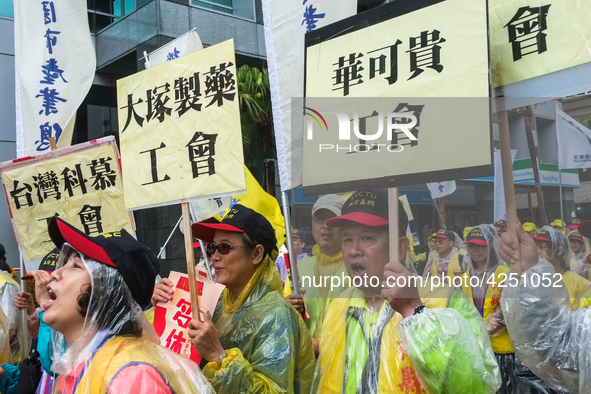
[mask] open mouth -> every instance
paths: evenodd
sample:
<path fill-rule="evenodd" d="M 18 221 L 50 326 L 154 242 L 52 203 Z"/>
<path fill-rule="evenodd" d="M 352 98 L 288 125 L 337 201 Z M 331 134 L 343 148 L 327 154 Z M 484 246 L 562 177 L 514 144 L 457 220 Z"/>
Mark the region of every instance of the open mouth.
<path fill-rule="evenodd" d="M 351 263 L 352 276 L 361 276 L 365 273 L 366 269 L 365 266 L 362 265 L 357 263 L 353 263 L 352 265 Z"/>
<path fill-rule="evenodd" d="M 46 309 L 53 304 L 53 303 L 57 298 L 57 297 L 53 290 L 48 286 L 47 290 L 48 294 L 50 300 L 42 305 L 42 309 Z"/>

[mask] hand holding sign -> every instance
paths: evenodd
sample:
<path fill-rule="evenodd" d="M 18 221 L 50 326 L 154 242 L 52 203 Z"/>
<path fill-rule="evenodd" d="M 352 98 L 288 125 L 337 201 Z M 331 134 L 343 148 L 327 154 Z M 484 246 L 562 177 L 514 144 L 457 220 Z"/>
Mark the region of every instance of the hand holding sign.
<path fill-rule="evenodd" d="M 195 319 L 190 321 L 188 334 L 191 339 L 191 343 L 201 357 L 210 362 L 213 361 L 217 361 L 226 353 L 220 342 L 219 333 L 212 321 L 212 318 L 210 312 L 201 306 L 200 311 L 203 317 L 203 322 Z"/>

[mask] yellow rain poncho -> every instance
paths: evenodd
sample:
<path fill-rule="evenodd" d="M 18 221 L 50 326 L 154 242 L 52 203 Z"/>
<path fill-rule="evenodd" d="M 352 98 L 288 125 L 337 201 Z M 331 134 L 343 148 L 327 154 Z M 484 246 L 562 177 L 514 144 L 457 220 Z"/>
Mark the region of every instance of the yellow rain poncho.
<path fill-rule="evenodd" d="M 227 357 L 223 359 L 221 367 L 215 362 L 210 362 L 204 367 L 203 372 L 218 394 L 259 393 L 284 393 L 305 394 L 309 393 L 314 367 L 314 354 L 311 339 L 301 317 L 282 295 L 282 283 L 275 265 L 276 252 L 272 252 L 270 256 L 266 256 L 238 299 L 233 304 L 227 289 L 223 293 L 213 315 L 213 322 L 218 330 L 221 344 L 227 352 Z"/>
<path fill-rule="evenodd" d="M 364 393 L 420 393 L 424 390 L 429 393 L 451 393 L 482 394 L 495 392 L 501 384 L 498 368 L 483 321 L 469 299 L 459 289 L 441 287 L 432 292 L 422 291 L 421 297 L 427 308 L 421 313 L 404 319 L 384 301 L 379 311 L 370 311 L 361 292 L 354 288 L 346 291 L 329 306 L 320 338 L 320 354 L 315 376 L 316 393 L 342 393 L 347 394 Z"/>

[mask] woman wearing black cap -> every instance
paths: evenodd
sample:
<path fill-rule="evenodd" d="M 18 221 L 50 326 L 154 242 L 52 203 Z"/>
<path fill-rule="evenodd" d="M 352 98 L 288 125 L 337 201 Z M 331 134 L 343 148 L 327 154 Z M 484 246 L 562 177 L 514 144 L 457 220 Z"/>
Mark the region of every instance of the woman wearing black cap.
<path fill-rule="evenodd" d="M 148 393 L 214 393 L 194 363 L 142 337 L 142 314 L 140 305 L 148 304 L 158 266 L 154 255 L 124 230 L 91 238 L 56 217 L 49 221 L 49 233 L 56 246 L 61 247 L 58 267 L 51 275 L 51 280 L 47 288 L 49 299 L 43 302 L 44 315 L 42 320 L 59 333 L 53 338 L 53 371 L 60 374 L 54 385 L 54 391 L 61 394 Z"/>
<path fill-rule="evenodd" d="M 201 356 L 209 362 L 203 369 L 203 373 L 218 393 L 309 393 L 314 366 L 314 355 L 311 340 L 301 317 L 282 296 L 282 283 L 275 262 L 277 255 L 277 241 L 271 224 L 260 214 L 242 205 L 235 205 L 220 223 L 198 223 L 193 225 L 193 232 L 196 237 L 209 243 L 208 252 L 217 277 L 216 281 L 226 286 L 212 316 L 202 307 L 204 322 L 193 320 L 189 323 L 189 333 L 193 345 Z"/>

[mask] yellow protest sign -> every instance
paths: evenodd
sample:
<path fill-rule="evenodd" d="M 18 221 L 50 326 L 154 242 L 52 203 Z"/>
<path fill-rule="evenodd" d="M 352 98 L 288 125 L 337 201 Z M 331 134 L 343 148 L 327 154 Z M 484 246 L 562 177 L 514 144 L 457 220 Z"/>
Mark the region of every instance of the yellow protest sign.
<path fill-rule="evenodd" d="M 488 70 L 486 3 L 481 1 L 465 0 L 448 0 L 365 27 L 367 23 L 354 25 L 352 29 L 344 28 L 340 23 L 332 36 L 328 31 L 325 39 L 317 39 L 318 44 L 308 42 L 306 64 L 306 97 L 489 97 Z M 396 4 L 392 4 L 390 12 L 395 13 Z"/>
<path fill-rule="evenodd" d="M 17 240 L 26 260 L 31 260 L 45 256 L 55 247 L 47 232 L 47 220 L 56 215 L 85 233 L 92 236 L 124 229 L 133 234 L 132 217 L 125 210 L 123 198 L 123 188 L 118 160 L 119 156 L 112 136 L 95 141 L 61 149 L 23 161 L 17 160 L 0 164 L 0 170 L 8 201 Z"/>
<path fill-rule="evenodd" d="M 586 63 L 591 61 L 591 53 L 588 46 L 591 41 L 591 25 L 588 20 L 591 13 L 591 1 L 556 0 L 552 1 L 528 0 L 489 0 L 490 41 L 492 85 L 496 87 L 509 84 Z"/>
<path fill-rule="evenodd" d="M 125 190 L 125 208 L 132 209 L 173 204 L 195 197 L 218 196 L 244 191 L 246 187 L 243 169 L 243 157 L 233 39 L 118 80 L 117 82 L 120 138 Z"/>
<path fill-rule="evenodd" d="M 286 242 L 285 229 L 285 224 L 283 215 L 277 199 L 264 191 L 256 179 L 255 179 L 246 166 L 244 166 L 244 170 L 246 177 L 247 193 L 233 196 L 230 206 L 222 211 L 214 217 L 221 221 L 223 217 L 227 214 L 233 205 L 240 204 L 245 206 L 261 214 L 270 222 L 274 229 L 277 240 L 277 247 L 279 248 Z"/>

